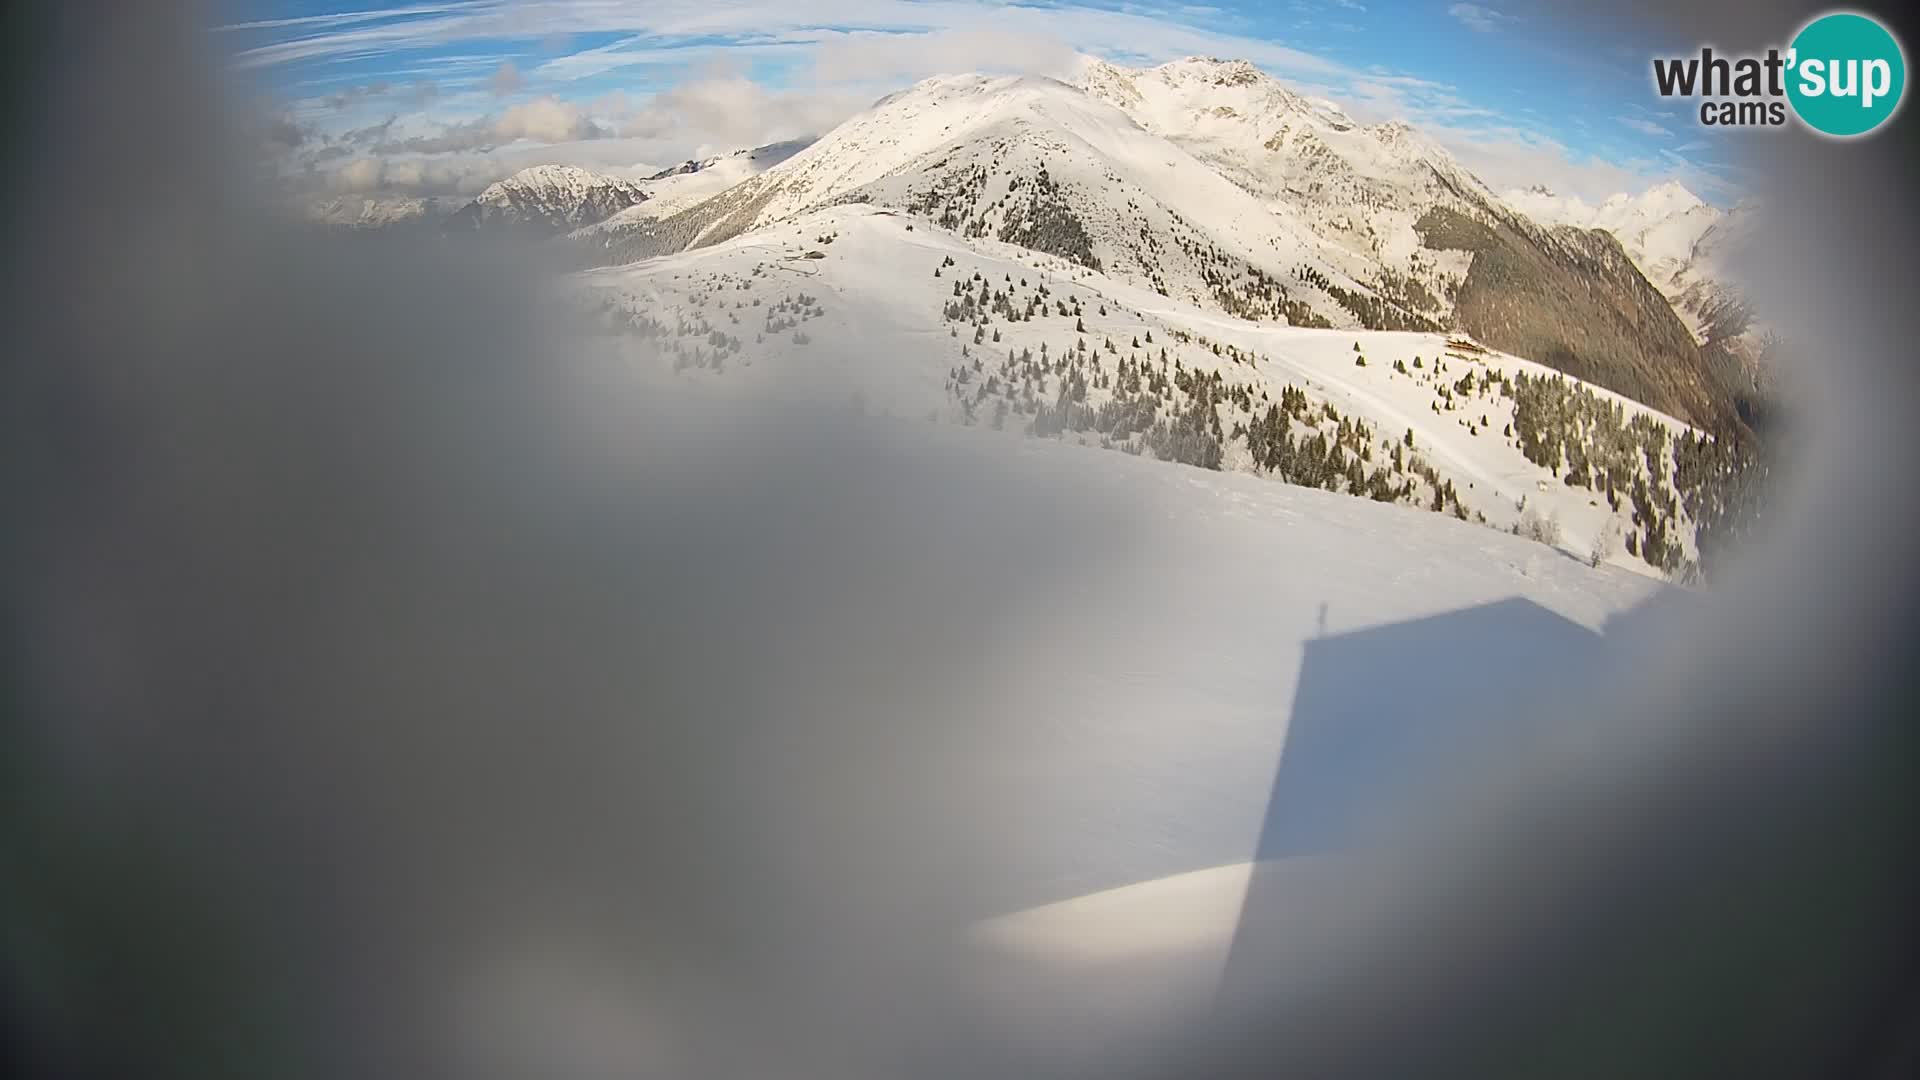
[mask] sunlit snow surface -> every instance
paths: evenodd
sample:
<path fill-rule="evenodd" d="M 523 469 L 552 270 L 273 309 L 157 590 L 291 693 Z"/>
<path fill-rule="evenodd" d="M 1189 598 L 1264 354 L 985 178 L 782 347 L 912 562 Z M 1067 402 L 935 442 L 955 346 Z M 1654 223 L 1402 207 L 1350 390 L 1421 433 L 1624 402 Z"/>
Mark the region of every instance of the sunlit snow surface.
<path fill-rule="evenodd" d="M 1420 455 L 1456 485 L 1463 504 L 1503 530 L 1521 518 L 1521 500 L 1536 514 L 1560 519 L 1565 552 L 1585 559 L 1601 531 L 1609 532 L 1612 564 L 1649 573 L 1647 563 L 1621 550 L 1622 521 L 1593 490 L 1566 487 L 1558 477 L 1528 461 L 1504 430 L 1514 417 L 1512 398 L 1477 399 L 1439 409 L 1441 389 L 1474 372 L 1555 376 L 1548 367 L 1503 354 L 1450 355 L 1447 335 L 1355 330 L 1315 330 L 1248 321 L 1194 307 L 1058 259 L 992 240 L 966 241 L 902 214 L 864 206 L 841 206 L 707 248 L 583 274 L 581 283 L 614 303 L 668 323 L 701 320 L 744 341 L 723 372 L 686 370 L 675 378 L 725 388 L 794 391 L 841 401 L 856 395 L 872 409 L 920 419 L 932 413 L 951 422 L 954 404 L 942 386 L 965 352 L 992 363 L 1012 349 L 1067 349 L 1082 340 L 1095 350 L 1112 340 L 1124 357 L 1138 339 L 1147 357 L 1164 351 L 1193 370 L 1220 370 L 1228 380 L 1266 389 L 1274 399 L 1290 384 L 1374 426 L 1380 436 L 1402 439 L 1410 429 Z M 993 323 L 1002 340 L 976 344 L 940 317 L 956 282 L 978 273 L 994 288 L 1047 284 L 1051 299 L 1081 300 L 1084 316 Z M 804 344 L 785 332 L 758 337 L 769 305 L 800 294 L 815 298 L 822 313 L 800 325 Z M 1676 433 L 1690 430 L 1679 421 L 1602 388 L 1591 388 L 1602 400 L 1620 402 L 1627 416 L 1647 413 Z M 1199 344 L 1199 338 L 1241 348 L 1262 358 L 1251 364 L 1234 364 Z M 660 368 L 657 342 L 627 345 L 642 366 Z M 1225 467 L 1245 468 L 1246 447 L 1229 439 Z"/>
<path fill-rule="evenodd" d="M 884 914 L 848 914 L 850 920 L 910 918 L 927 953 L 902 961 L 918 972 L 962 973 L 995 1024 L 1049 1044 L 1165 1031 L 1209 1007 L 1227 969 L 1250 895 L 1277 934 L 1262 939 L 1301 981 L 1341 963 L 1320 944 L 1331 920 L 1393 897 L 1382 890 L 1350 896 L 1352 874 L 1330 874 L 1431 810 L 1446 791 L 1536 740 L 1569 735 L 1534 725 L 1535 703 L 1575 693 L 1604 665 L 1634 607 L 1667 589 L 1656 580 L 1448 516 L 1093 448 L 848 410 L 848 424 L 982 476 L 1020 476 L 1022 487 L 1125 510 L 1118 552 L 1078 561 L 1076 532 L 1061 534 L 1039 563 L 1072 566 L 1040 598 L 1008 603 L 990 638 L 955 654 L 952 676 L 974 689 L 901 713 L 899 724 L 963 725 L 940 739 L 942 759 L 890 764 L 870 794 L 886 811 L 840 818 L 834 842 L 856 850 L 840 881 L 886 879 Z M 755 400 L 781 384 L 724 383 L 724 377 L 671 386 L 694 402 Z M 790 857 L 811 866 L 818 835 L 794 822 Z M 659 382 L 616 357 L 607 378 Z M 908 500 L 940 501 L 935 489 Z"/>

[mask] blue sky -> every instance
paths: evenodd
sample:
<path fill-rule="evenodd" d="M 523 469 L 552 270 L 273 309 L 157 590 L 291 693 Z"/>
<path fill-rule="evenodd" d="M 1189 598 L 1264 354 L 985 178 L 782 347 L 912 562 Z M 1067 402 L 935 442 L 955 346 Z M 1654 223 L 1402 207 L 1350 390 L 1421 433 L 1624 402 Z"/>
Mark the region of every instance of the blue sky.
<path fill-rule="evenodd" d="M 360 0 L 244 0 L 226 5 L 214 42 L 309 134 L 297 156 L 308 174 L 341 190 L 462 191 L 535 161 L 566 161 L 610 169 L 639 168 L 825 130 L 882 94 L 931 74 L 963 70 L 1057 72 L 1081 52 L 1129 63 L 1156 63 L 1191 54 L 1246 58 L 1300 89 L 1336 100 L 1363 120 L 1405 118 L 1438 139 L 1497 189 L 1537 182 L 1591 199 L 1676 178 L 1714 202 L 1728 202 L 1739 193 L 1727 146 L 1649 92 L 1648 58 L 1691 43 L 1658 44 L 1559 25 L 1515 0 L 1478 5 L 1444 0 L 1284 0 L 1204 5 L 1047 0 L 403 0 L 383 7 Z"/>

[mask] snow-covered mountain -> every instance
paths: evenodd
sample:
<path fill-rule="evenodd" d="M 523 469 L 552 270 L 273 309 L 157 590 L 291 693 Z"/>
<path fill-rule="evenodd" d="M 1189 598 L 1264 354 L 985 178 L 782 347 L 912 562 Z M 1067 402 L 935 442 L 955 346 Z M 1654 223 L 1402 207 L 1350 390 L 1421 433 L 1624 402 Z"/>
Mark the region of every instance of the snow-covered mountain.
<path fill-rule="evenodd" d="M 1082 266 L 1148 284 L 1165 295 L 1262 318 L 1308 325 L 1437 327 L 1448 311 L 1446 295 L 1385 278 L 1381 257 L 1364 239 L 1354 240 L 1350 218 L 1321 227 L 1325 207 L 1274 199 L 1275 191 L 1196 156 L 1188 144 L 1172 140 L 1121 107 L 1128 99 L 1109 84 L 1126 70 L 1096 63 L 1083 87 L 1048 79 L 968 75 L 934 78 L 883 99 L 790 160 L 732 191 L 684 223 L 604 237 L 616 258 L 642 256 L 715 241 L 845 200 L 896 206 L 971 236 L 992 236 L 1068 257 Z M 1399 207 L 1398 263 L 1431 284 L 1463 275 L 1466 259 L 1449 253 L 1421 253 L 1412 225 L 1419 209 L 1381 190 L 1368 202 Z M 1374 155 L 1441 153 L 1400 125 L 1387 125 Z M 1218 69 L 1223 80 L 1254 69 L 1244 63 L 1194 60 L 1189 72 Z M 1321 105 L 1327 128 L 1350 126 L 1331 105 Z M 1262 74 L 1263 86 L 1290 100 L 1294 97 Z M 1478 183 L 1448 167 L 1454 183 L 1472 187 Z M 1400 171 L 1425 177 L 1431 170 L 1417 163 Z"/>
<path fill-rule="evenodd" d="M 583 238 L 636 223 L 665 217 L 698 204 L 784 161 L 807 147 L 814 140 L 801 139 L 733 151 L 729 154 L 688 161 L 661 170 L 638 182 L 648 195 L 646 199 L 582 229 L 579 233 Z"/>
<path fill-rule="evenodd" d="M 924 217 L 856 201 L 814 210 L 718 242 L 582 275 L 586 313 L 628 349 L 631 362 L 675 379 L 725 389 L 794 389 L 905 416 L 1054 438 L 1218 470 L 1243 472 L 1455 517 L 1542 540 L 1578 557 L 1675 572 L 1695 557 L 1700 481 L 1716 448 L 1679 420 L 1594 385 L 1563 379 L 1551 368 L 1446 333 L 1305 328 L 1244 318 L 1015 242 L 930 226 Z"/>
<path fill-rule="evenodd" d="M 1759 217 L 1752 203 L 1741 203 L 1726 212 L 1709 205 L 1679 183 L 1668 181 L 1636 195 L 1617 194 L 1594 206 L 1576 197 L 1562 197 L 1541 186 L 1506 193 L 1504 200 L 1543 224 L 1604 231 L 1618 240 L 1650 282 L 1662 291 L 1702 348 L 1702 354 L 1721 382 L 1733 388 L 1736 407 L 1744 418 L 1754 409 L 1754 395 L 1773 381 L 1766 362 L 1770 333 L 1738 286 L 1741 249 Z"/>
<path fill-rule="evenodd" d="M 1193 57 L 1146 69 L 1087 59 L 1072 79 L 954 75 L 931 78 L 881 100 L 816 141 L 772 145 L 684 163 L 638 180 L 542 165 L 499 181 L 447 220 L 454 231 L 504 227 L 540 237 L 563 235 L 588 264 L 618 264 L 709 245 L 851 201 L 887 207 L 966 238 L 1012 243 L 1174 300 L 1257 322 L 1345 329 L 1457 330 L 1718 431 L 1742 423 L 1739 396 L 1752 387 L 1745 366 L 1722 355 L 1744 328 L 1744 307 L 1707 266 L 1688 264 L 1720 213 L 1675 184 L 1593 206 L 1532 190 L 1499 197 L 1444 149 L 1403 122 L 1361 124 L 1335 104 L 1297 93 L 1245 61 Z"/>
<path fill-rule="evenodd" d="M 1498 197 L 1440 146 L 1402 121 L 1362 125 L 1333 103 L 1300 95 L 1245 61 L 1187 58 L 1145 70 L 1088 60 L 1076 81 L 1091 94 L 1118 105 L 1146 129 L 1165 136 L 1318 237 L 1320 256 L 1369 286 L 1379 303 L 1413 311 L 1523 355 L 1566 357 L 1565 369 L 1669 410 L 1704 421 L 1726 418 L 1725 394 L 1660 294 L 1646 288 L 1642 251 L 1676 247 L 1674 239 L 1651 227 L 1614 233 L 1628 258 L 1603 240 L 1558 228 L 1562 221 L 1535 222 Z M 1670 278 L 1678 266 L 1662 266 L 1653 271 Z M 1680 188 L 1668 196 L 1698 204 Z M 1393 325 L 1377 317 L 1365 325 Z"/>
<path fill-rule="evenodd" d="M 1744 331 L 1728 318 L 1737 309 L 1743 312 L 1747 304 L 1737 284 L 1742 254 L 1758 225 L 1759 213 L 1752 203 L 1743 202 L 1724 213 L 1717 212 L 1711 224 L 1698 235 L 1687 255 L 1666 284 L 1678 310 L 1698 325 L 1703 339 L 1726 338 Z"/>
<path fill-rule="evenodd" d="M 1146 70 L 1089 61 L 1073 83 L 1032 77 L 942 76 L 884 98 L 792 157 L 689 209 L 590 231 L 581 238 L 596 263 L 622 263 L 712 244 L 848 201 L 887 207 L 968 239 L 1010 242 L 1173 300 L 1256 321 L 1310 327 L 1467 331 L 1490 345 L 1521 355 L 1546 357 L 1558 367 L 1693 421 L 1717 423 L 1733 414 L 1686 327 L 1607 234 L 1543 227 L 1507 206 L 1441 148 L 1404 124 L 1359 125 L 1332 104 L 1302 97 L 1243 61 L 1194 58 Z"/>
<path fill-rule="evenodd" d="M 1147 69 L 1132 69 L 1093 59 L 1084 65 L 1076 82 L 1090 95 L 1119 107 L 1143 128 L 1167 138 L 1270 206 L 1292 228 L 1307 230 L 1320 241 L 1320 253 L 1356 279 L 1367 282 L 1425 314 L 1444 315 L 1448 308 L 1447 289 L 1466 275 L 1465 259 L 1424 248 L 1414 225 L 1437 205 L 1476 213 L 1489 211 L 1495 202 L 1491 192 L 1439 146 L 1404 123 L 1360 124 L 1332 102 L 1300 95 L 1245 61 L 1190 58 Z"/>
<path fill-rule="evenodd" d="M 650 194 L 644 182 L 563 165 L 538 165 L 524 169 L 486 187 L 472 201 L 448 218 L 448 229 L 460 231 L 504 227 L 547 232 L 562 232 L 597 222 L 648 199 Z"/>
<path fill-rule="evenodd" d="M 1674 180 L 1652 187 L 1637 195 L 1617 194 L 1594 206 L 1575 196 L 1559 197 L 1543 186 L 1507 192 L 1505 201 L 1542 224 L 1604 230 L 1615 236 L 1651 283 L 1670 296 L 1676 292 L 1674 280 L 1693 259 L 1696 244 L 1721 218 L 1723 214 Z"/>
<path fill-rule="evenodd" d="M 1123 112 L 1051 79 L 966 75 L 931 79 L 882 100 L 790 159 L 697 208 L 689 218 L 607 238 L 613 258 L 642 256 L 720 240 L 841 202 L 869 202 L 901 208 L 964 235 L 1008 240 L 1163 289 L 1168 295 L 1200 300 L 1229 287 L 1222 277 L 1248 282 L 1269 316 L 1285 307 L 1278 283 L 1250 281 L 1253 269 L 1266 278 L 1294 265 L 1359 286 L 1316 258 L 1310 243 L 1251 196 L 1168 142 L 1137 127 Z M 1325 307 L 1333 308 L 1324 291 L 1301 282 L 1298 292 L 1317 292 Z"/>
<path fill-rule="evenodd" d="M 1690 258 L 1676 273 L 1671 284 L 1674 307 L 1695 327 L 1704 344 L 1703 351 L 1740 389 L 1735 400 L 1744 417 L 1767 407 L 1767 401 L 1778 396 L 1783 372 L 1775 351 L 1780 342 L 1774 328 L 1740 287 L 1741 271 L 1761 216 L 1753 204 L 1742 201 L 1724 214 L 1697 240 Z"/>

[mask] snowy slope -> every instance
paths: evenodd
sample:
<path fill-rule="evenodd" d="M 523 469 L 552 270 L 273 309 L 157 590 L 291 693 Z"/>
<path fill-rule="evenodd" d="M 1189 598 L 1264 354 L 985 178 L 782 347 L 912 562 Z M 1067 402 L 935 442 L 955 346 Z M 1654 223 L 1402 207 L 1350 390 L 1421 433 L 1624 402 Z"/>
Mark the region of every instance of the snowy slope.
<path fill-rule="evenodd" d="M 1009 374 L 1010 357 L 1075 361 L 1089 376 L 1088 409 L 1113 401 L 1122 359 L 1142 359 L 1157 369 L 1164 350 L 1169 382 L 1181 371 L 1219 375 L 1221 392 L 1234 399 L 1217 407 L 1224 470 L 1259 472 L 1249 444 L 1232 432 L 1255 419 L 1289 387 L 1306 394 L 1313 431 L 1351 434 L 1350 450 L 1371 454 L 1370 470 L 1403 457 L 1407 513 L 1425 513 L 1439 484 L 1450 488 L 1446 510 L 1502 530 L 1536 519 L 1559 521 L 1561 550 L 1583 559 L 1605 533 L 1618 565 L 1648 568 L 1619 549 L 1627 512 L 1527 460 L 1510 434 L 1516 401 L 1498 390 L 1500 376 L 1550 377 L 1550 369 L 1509 355 L 1458 350 L 1442 334 L 1306 329 L 1250 322 L 1159 295 L 1149 288 L 1003 242 L 958 237 L 897 212 L 848 204 L 674 256 L 587 273 L 582 280 L 610 325 L 631 337 L 636 355 L 683 378 L 726 385 L 797 388 L 901 415 L 1027 432 L 1059 401 L 1065 374 L 1035 374 L 1030 359 Z M 950 317 L 960 287 L 1003 293 L 1010 313 L 960 321 Z M 1686 426 L 1606 391 L 1589 388 L 1627 418 L 1643 414 L 1676 434 Z M 1112 439 L 1086 429 L 1046 434 L 1141 453 L 1140 437 Z M 1160 400 L 1161 418 L 1193 399 L 1169 385 Z M 1471 385 L 1483 376 L 1495 381 L 1492 389 Z M 1416 459 L 1434 475 L 1417 477 Z"/>
<path fill-rule="evenodd" d="M 692 207 L 778 164 L 806 147 L 811 140 L 797 140 L 745 149 L 701 160 L 691 160 L 648 176 L 639 183 L 649 195 L 647 199 L 581 230 L 581 235 L 586 236 L 638 222 L 666 217 Z"/>
<path fill-rule="evenodd" d="M 861 1030 L 830 1029 L 836 1054 L 860 1032 L 898 1035 L 886 1003 L 915 999 L 909 988 L 977 973 L 987 1006 L 1061 1045 L 1063 1012 L 1096 1028 L 1204 1002 L 1218 973 L 1225 912 L 1236 907 L 1248 875 L 1230 868 L 1254 855 L 1305 687 L 1332 684 L 1397 688 L 1397 716 L 1430 724 L 1461 703 L 1524 709 L 1531 679 L 1594 666 L 1586 638 L 1660 586 L 1609 566 L 1593 570 L 1542 546 L 1454 520 L 1244 476 L 1179 468 L 1111 452 L 904 420 L 846 419 L 827 482 L 804 488 L 810 444 L 758 407 L 777 394 L 745 393 L 749 408 L 698 408 L 735 391 L 739 365 L 660 387 L 657 370 L 608 362 L 579 410 L 576 430 L 650 451 L 637 482 L 682 481 L 694 505 L 715 497 L 740 510 L 707 516 L 725 531 L 711 550 L 613 545 L 612 567 L 638 581 L 686 576 L 694 600 L 642 623 L 665 628 L 609 646 L 622 663 L 714 654 L 717 666 L 666 672 L 667 693 L 690 689 L 689 731 L 707 730 L 741 691 L 770 718 L 741 743 L 741 785 L 713 794 L 717 825 L 752 833 L 739 848 L 691 844 L 686 858 L 722 866 L 769 865 L 769 889 L 790 873 L 804 902 L 778 908 L 779 925 L 821 935 L 823 953 L 864 944 L 863 964 L 810 968 L 784 952 L 774 959 L 804 982 L 805 1000 Z M 735 579 L 780 595 L 765 626 L 739 627 L 741 604 L 712 602 L 712 585 Z M 596 953 L 571 988 L 564 969 L 537 984 L 544 995 L 593 989 L 604 958 Z M 806 573 L 851 531 L 856 551 L 818 581 Z M 653 591 L 624 588 L 611 609 L 647 611 Z M 662 417 L 700 426 L 701 439 L 661 439 Z M 899 609 L 952 631 L 928 636 L 885 614 Z M 946 1037 L 977 1040 L 980 1029 L 941 1012 Z M 820 1075 L 898 1075 L 898 1069 L 854 1070 L 840 1057 Z M 1461 681 L 1416 676 L 1435 663 L 1459 664 Z M 808 322 L 821 346 L 837 313 L 823 290 L 829 313 Z M 869 256 L 845 221 L 834 248 Z M 1175 978 L 1164 968 L 1115 970 L 1142 958 L 1177 962 Z M 1323 650 L 1345 640 L 1358 648 L 1329 667 Z M 698 264 L 670 259 L 663 290 Z M 924 663 L 941 673 L 930 692 L 911 673 Z M 636 481 L 622 470 L 604 483 L 614 493 Z M 1515 658 L 1519 634 L 1547 643 Z M 759 687 L 797 684 L 799 693 L 761 696 Z M 1401 790 L 1360 788 L 1385 803 Z M 770 500 L 728 494 L 773 490 Z M 556 1023 L 557 1042 L 578 1028 Z"/>
<path fill-rule="evenodd" d="M 1245 61 L 1192 57 L 1141 70 L 1092 59 L 1083 66 L 1077 82 L 1091 95 L 1116 105 L 1148 130 L 1171 139 L 1320 239 L 1347 273 L 1363 281 L 1380 282 L 1383 271 L 1409 276 L 1435 295 L 1425 310 L 1442 313 L 1447 285 L 1465 272 L 1458 259 L 1422 250 L 1412 224 L 1436 204 L 1479 210 L 1495 202 L 1491 192 L 1437 144 L 1401 122 L 1361 125 L 1332 102 L 1298 94 Z"/>

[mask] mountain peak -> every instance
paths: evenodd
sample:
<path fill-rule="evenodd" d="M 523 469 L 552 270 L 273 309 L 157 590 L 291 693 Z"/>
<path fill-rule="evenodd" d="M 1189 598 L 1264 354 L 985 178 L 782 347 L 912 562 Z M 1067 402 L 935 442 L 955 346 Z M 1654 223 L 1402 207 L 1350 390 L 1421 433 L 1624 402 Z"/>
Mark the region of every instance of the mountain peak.
<path fill-rule="evenodd" d="M 1704 201 L 1677 180 L 1670 179 L 1649 189 L 1642 196 L 1643 200 L 1651 201 L 1656 200 L 1673 208 L 1682 209 L 1705 205 Z"/>
<path fill-rule="evenodd" d="M 663 180 L 674 176 L 692 174 L 708 167 L 719 161 L 719 157 L 710 157 L 705 159 L 688 159 L 677 165 L 668 167 L 648 175 L 645 179 L 650 182 Z"/>
<path fill-rule="evenodd" d="M 648 198 L 647 190 L 641 181 L 601 174 L 577 166 L 544 164 L 528 167 L 487 186 L 473 201 L 450 219 L 450 226 L 465 229 L 493 223 L 537 227 L 550 232 L 598 221 Z"/>
<path fill-rule="evenodd" d="M 582 167 L 562 164 L 547 163 L 530 166 L 519 170 L 499 182 L 519 186 L 589 183 L 596 179 L 598 175 Z"/>
<path fill-rule="evenodd" d="M 1086 59 L 1075 81 L 973 73 L 937 76 L 887 96 L 799 153 L 652 226 L 660 206 L 632 210 L 596 244 L 609 262 L 632 262 L 690 249 L 719 248 L 755 231 L 783 230 L 783 243 L 832 233 L 848 214 L 881 213 L 927 227 L 910 245 L 1008 245 L 1027 250 L 1026 265 L 1080 281 L 1092 278 L 1256 322 L 1398 330 L 1456 328 L 1479 335 L 1492 347 L 1595 359 L 1611 384 L 1650 398 L 1656 406 L 1706 417 L 1712 409 L 1696 346 L 1657 289 L 1710 213 L 1688 212 L 1670 226 L 1634 209 L 1611 237 L 1592 232 L 1594 207 L 1538 192 L 1531 196 L 1584 219 L 1579 230 L 1529 226 L 1438 144 L 1403 120 L 1362 124 L 1331 103 L 1295 92 L 1246 61 L 1199 55 L 1145 69 Z M 1679 205 L 1692 199 L 1676 185 L 1650 197 Z M 1567 326 L 1602 327 L 1575 338 Z M 1625 323 L 1606 313 L 1633 311 Z"/>
<path fill-rule="evenodd" d="M 1161 65 L 1153 71 L 1174 75 L 1203 78 L 1217 86 L 1246 86 L 1271 78 L 1246 59 L 1225 59 L 1213 56 L 1190 56 Z"/>
<path fill-rule="evenodd" d="M 576 196 L 596 189 L 610 187 L 639 189 L 636 181 L 601 174 L 576 166 L 557 164 L 539 164 L 522 169 L 490 185 L 482 191 L 477 200 L 484 202 L 504 197 L 511 192 L 536 192 Z"/>

